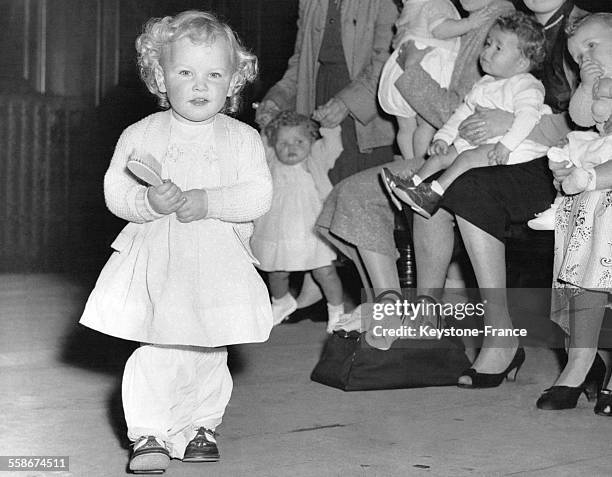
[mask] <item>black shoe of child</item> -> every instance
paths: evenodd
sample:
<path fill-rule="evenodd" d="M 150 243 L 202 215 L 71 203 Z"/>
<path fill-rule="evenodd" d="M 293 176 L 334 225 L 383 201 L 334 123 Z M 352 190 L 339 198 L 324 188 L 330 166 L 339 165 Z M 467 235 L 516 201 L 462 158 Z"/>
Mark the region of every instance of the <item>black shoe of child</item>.
<path fill-rule="evenodd" d="M 399 186 L 393 189 L 394 194 L 402 201 L 409 205 L 417 213 L 429 219 L 438 209 L 442 196 L 434 191 L 429 183 L 422 182 L 417 186 L 413 188 L 405 188 Z"/>
<path fill-rule="evenodd" d="M 196 435 L 188 444 L 184 453 L 183 462 L 214 462 L 219 460 L 220 456 L 215 437 L 215 432 L 201 426 L 197 431 Z"/>
<path fill-rule="evenodd" d="M 408 171 L 409 176 L 405 178 L 392 172 L 387 167 L 383 167 L 380 174 L 381 174 L 382 182 L 387 192 L 388 196 L 397 209 L 401 211 L 402 209 L 402 204 L 395 195 L 394 191 L 397 189 L 413 189 L 416 187 L 413 182 L 412 177 L 414 173 L 412 170 Z"/>
<path fill-rule="evenodd" d="M 129 464 L 129 468 L 133 473 L 142 474 L 162 474 L 168 467 L 170 460 L 170 454 L 164 442 L 160 439 L 154 436 L 141 436 L 133 445 L 133 450 Z"/>

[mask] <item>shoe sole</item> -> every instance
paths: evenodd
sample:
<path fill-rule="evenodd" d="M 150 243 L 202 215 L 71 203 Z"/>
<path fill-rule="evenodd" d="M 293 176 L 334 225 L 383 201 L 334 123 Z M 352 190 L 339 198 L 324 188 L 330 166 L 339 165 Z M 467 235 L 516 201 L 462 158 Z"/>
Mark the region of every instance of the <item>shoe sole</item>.
<path fill-rule="evenodd" d="M 394 182 L 387 175 L 386 170 L 383 168 L 380 173 L 381 175 L 383 184 L 388 196 L 393 204 L 398 210 L 402 211 L 403 209 L 401 202 L 397 199 L 393 190 L 388 182 Z"/>
<path fill-rule="evenodd" d="M 414 211 L 428 219 L 431 219 L 431 214 L 413 201 L 409 196 L 398 189 L 395 193 L 398 198 L 411 207 Z"/>
<path fill-rule="evenodd" d="M 191 457 L 183 458 L 182 461 L 187 463 L 191 463 L 212 462 L 216 462 L 220 460 L 220 456 L 218 454 L 216 457 L 212 456 L 206 457 Z"/>
<path fill-rule="evenodd" d="M 169 456 L 163 453 L 156 452 L 152 452 L 134 456 L 130 461 L 129 467 L 132 472 L 136 474 L 163 474 L 168 467 L 170 460 Z"/>

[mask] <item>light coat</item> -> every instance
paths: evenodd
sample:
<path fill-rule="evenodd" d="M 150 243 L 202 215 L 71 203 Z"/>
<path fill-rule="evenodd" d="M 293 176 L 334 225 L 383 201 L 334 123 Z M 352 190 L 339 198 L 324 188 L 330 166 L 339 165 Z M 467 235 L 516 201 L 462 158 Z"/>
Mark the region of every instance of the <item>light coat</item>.
<path fill-rule="evenodd" d="M 399 12 L 392 0 L 343 0 L 341 7 L 341 23 L 342 45 L 351 82 L 335 96 L 344 102 L 355 119 L 357 136 L 360 150 L 365 153 L 373 148 L 392 144 L 394 137 L 393 123 L 387 118 L 383 118 L 377 103 L 377 90 L 381 70 L 389 56 L 394 24 Z M 322 44 L 329 0 L 300 0 L 299 7 L 298 30 L 293 56 L 288 60 L 288 67 L 282 79 L 273 86 L 263 100 L 272 100 L 282 109 L 294 109 L 299 113 L 310 115 L 318 105 L 314 102 L 319 52 Z"/>

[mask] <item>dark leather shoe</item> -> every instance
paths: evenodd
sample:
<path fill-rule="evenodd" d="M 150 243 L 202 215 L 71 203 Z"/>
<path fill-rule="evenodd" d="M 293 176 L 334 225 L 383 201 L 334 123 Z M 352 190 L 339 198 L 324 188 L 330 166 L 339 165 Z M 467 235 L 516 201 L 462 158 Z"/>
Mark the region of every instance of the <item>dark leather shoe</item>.
<path fill-rule="evenodd" d="M 572 409 L 576 407 L 580 395 L 585 391 L 584 386 L 573 387 L 567 386 L 553 386 L 550 388 L 546 389 L 537 401 L 536 405 L 538 409 L 545 410 L 557 410 Z"/>
<path fill-rule="evenodd" d="M 423 182 L 418 185 L 419 186 L 404 188 L 406 187 L 399 186 L 392 189 L 394 194 L 403 202 L 407 204 L 417 213 L 429 219 L 438 209 L 442 196 L 431 189 L 431 184 Z"/>
<path fill-rule="evenodd" d="M 200 427 L 197 432 L 196 436 L 189 442 L 184 453 L 183 462 L 211 462 L 218 461 L 220 458 L 214 431 L 208 429 L 203 427 Z"/>
<path fill-rule="evenodd" d="M 387 167 L 383 167 L 380 174 L 381 174 L 382 182 L 387 192 L 389 198 L 398 210 L 402 211 L 402 203 L 398 200 L 393 191 L 397 188 L 413 188 L 415 187 L 411 178 L 413 172 L 409 171 L 411 177 L 404 178 L 390 171 Z"/>
<path fill-rule="evenodd" d="M 170 455 L 165 443 L 160 439 L 155 436 L 143 436 L 133 443 L 133 451 L 129 463 L 129 468 L 132 473 L 141 474 L 162 474 L 168 467 L 170 460 Z"/>

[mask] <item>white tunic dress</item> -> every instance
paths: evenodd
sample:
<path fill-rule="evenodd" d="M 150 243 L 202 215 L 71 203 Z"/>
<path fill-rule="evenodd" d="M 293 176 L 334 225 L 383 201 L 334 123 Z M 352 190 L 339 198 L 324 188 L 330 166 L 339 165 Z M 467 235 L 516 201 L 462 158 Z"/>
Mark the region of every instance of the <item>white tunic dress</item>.
<path fill-rule="evenodd" d="M 86 306 L 81 323 L 104 333 L 126 339 L 157 344 L 215 347 L 235 343 L 267 340 L 271 326 L 271 311 L 266 287 L 253 265 L 254 260 L 238 234 L 235 222 L 212 217 L 187 223 L 180 223 L 174 213 L 142 223 L 129 223 L 112 244 L 115 251 L 104 268 Z M 196 127 L 183 124 L 173 119 L 170 123 L 170 132 L 166 154 L 162 161 L 162 177 L 170 179 L 184 191 L 197 188 L 210 190 L 210 206 L 215 208 L 215 202 L 230 202 L 231 194 L 240 195 L 241 185 L 261 180 L 262 187 L 270 189 L 269 179 L 261 144 L 255 150 L 221 143 L 212 124 Z M 221 173 L 230 154 L 219 154 L 225 147 L 238 156 L 238 161 L 254 161 L 260 178 L 243 173 L 240 167 L 227 174 Z M 137 133 L 121 139 L 108 172 L 127 160 L 126 154 L 143 138 Z M 236 184 L 224 184 L 222 177 L 234 174 Z M 263 195 L 247 194 L 242 201 L 257 201 Z M 105 191 L 109 203 L 109 187 Z M 243 191 L 256 189 L 244 186 Z"/>

